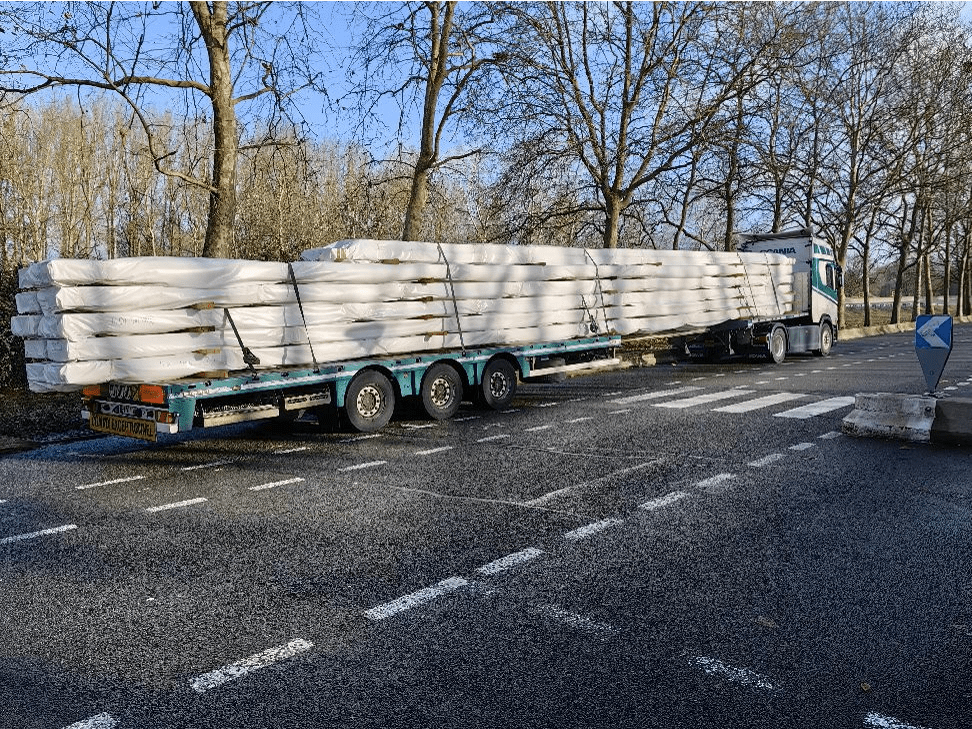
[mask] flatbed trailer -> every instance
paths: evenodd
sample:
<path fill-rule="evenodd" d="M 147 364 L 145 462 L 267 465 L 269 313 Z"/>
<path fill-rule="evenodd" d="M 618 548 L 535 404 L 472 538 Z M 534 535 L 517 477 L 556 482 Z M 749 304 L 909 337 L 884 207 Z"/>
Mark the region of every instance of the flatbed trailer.
<path fill-rule="evenodd" d="M 107 383 L 83 388 L 82 415 L 92 431 L 156 441 L 159 435 L 272 418 L 295 418 L 304 411 L 314 412 L 321 421 L 342 414 L 355 430 L 373 433 L 387 424 L 401 398 L 419 397 L 428 416 L 441 421 L 455 415 L 463 399 L 475 399 L 494 409 L 506 409 L 514 397 L 518 381 L 575 372 L 589 371 L 618 365 L 619 336 L 598 336 L 559 342 L 446 351 L 326 363 L 312 368 L 253 369 L 161 383 Z"/>

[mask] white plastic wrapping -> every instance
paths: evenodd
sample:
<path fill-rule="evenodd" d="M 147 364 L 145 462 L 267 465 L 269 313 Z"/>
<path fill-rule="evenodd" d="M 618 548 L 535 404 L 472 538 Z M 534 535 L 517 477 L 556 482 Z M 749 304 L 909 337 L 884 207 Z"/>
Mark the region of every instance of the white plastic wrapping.
<path fill-rule="evenodd" d="M 32 389 L 71 389 L 107 381 L 146 382 L 243 369 L 242 349 L 224 308 L 230 313 L 244 344 L 260 358 L 259 368 L 312 364 L 309 340 L 319 362 L 471 346 L 532 343 L 576 338 L 598 333 L 670 333 L 697 330 L 732 318 L 780 316 L 792 308 L 792 260 L 778 255 L 670 251 L 590 250 L 537 246 L 442 245 L 389 241 L 348 241 L 305 253 L 302 261 L 288 264 L 200 259 L 139 258 L 104 261 L 46 261 L 21 271 L 21 285 L 32 288 L 17 295 L 18 312 L 10 326 L 24 338 Z M 293 270 L 304 314 L 289 276 Z"/>

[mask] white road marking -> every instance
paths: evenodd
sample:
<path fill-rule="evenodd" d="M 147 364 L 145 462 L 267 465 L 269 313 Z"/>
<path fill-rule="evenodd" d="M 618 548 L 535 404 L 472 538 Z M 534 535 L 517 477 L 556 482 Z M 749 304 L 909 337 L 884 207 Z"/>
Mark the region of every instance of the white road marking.
<path fill-rule="evenodd" d="M 422 456 L 430 455 L 449 451 L 455 448 L 452 446 L 444 446 L 415 452 L 415 455 Z"/>
<path fill-rule="evenodd" d="M 788 450 L 798 451 L 802 451 L 810 449 L 816 446 L 811 442 L 803 442 L 790 446 Z"/>
<path fill-rule="evenodd" d="M 549 501 L 564 495 L 574 490 L 589 487 L 608 480 L 654 465 L 654 462 L 646 462 L 609 473 L 591 481 L 566 487 L 553 491 L 529 501 L 521 502 L 522 506 L 540 506 Z"/>
<path fill-rule="evenodd" d="M 548 493 L 526 502 L 522 502 L 524 506 L 539 506 L 551 500 L 553 500 L 571 491 L 574 487 L 568 486 Z"/>
<path fill-rule="evenodd" d="M 254 490 L 254 491 L 271 489 L 278 486 L 287 485 L 295 483 L 300 483 L 304 481 L 304 478 L 300 477 L 295 477 L 290 479 L 267 483 L 260 485 L 249 487 L 249 490 Z"/>
<path fill-rule="evenodd" d="M 21 534 L 0 539 L 0 544 L 6 544 L 53 534 L 74 530 L 78 527 L 73 524 L 69 524 L 61 526 L 38 531 L 29 533 Z"/>
<path fill-rule="evenodd" d="M 774 414 L 775 417 L 799 419 L 807 419 L 855 404 L 855 396 L 846 396 L 844 397 L 835 397 L 812 403 L 786 411 Z"/>
<path fill-rule="evenodd" d="M 844 435 L 839 431 L 831 431 L 818 436 L 819 439 L 829 440 L 838 438 Z"/>
<path fill-rule="evenodd" d="M 460 577 L 452 577 L 438 583 L 433 586 L 421 589 L 365 611 L 366 617 L 374 621 L 382 620 L 404 611 L 431 601 L 440 596 L 458 589 L 468 584 L 467 580 Z"/>
<path fill-rule="evenodd" d="M 0 499 L 0 504 L 7 503 L 7 500 L 3 499 Z"/>
<path fill-rule="evenodd" d="M 651 511 L 661 509 L 689 496 L 689 493 L 681 491 L 675 491 L 639 504 L 638 508 Z"/>
<path fill-rule="evenodd" d="M 378 460 L 376 461 L 372 461 L 345 467 L 338 469 L 341 472 L 350 472 L 384 465 L 388 461 L 382 460 Z"/>
<path fill-rule="evenodd" d="M 299 447 L 294 447 L 292 448 L 275 450 L 273 453 L 276 455 L 280 455 L 298 452 L 309 450 L 309 446 L 301 446 Z"/>
<path fill-rule="evenodd" d="M 438 425 L 435 423 L 427 423 L 423 424 L 404 424 L 403 427 L 407 429 L 417 430 L 418 429 L 428 429 L 436 427 Z"/>
<path fill-rule="evenodd" d="M 564 539 L 572 541 L 580 540 L 605 530 L 613 526 L 623 523 L 623 520 L 616 518 L 608 518 L 588 524 L 570 531 L 564 534 Z"/>
<path fill-rule="evenodd" d="M 102 713 L 74 723 L 68 726 L 63 729 L 111 729 L 117 726 L 117 720 L 107 713 Z"/>
<path fill-rule="evenodd" d="M 76 489 L 80 490 L 89 489 L 97 487 L 131 482 L 141 480 L 145 478 L 144 474 L 122 478 L 106 481 L 77 486 Z"/>
<path fill-rule="evenodd" d="M 762 689 L 773 690 L 773 683 L 766 677 L 748 669 L 733 667 L 717 659 L 701 656 L 697 656 L 690 659 L 691 664 L 700 668 L 710 675 L 717 675 L 736 683 Z"/>
<path fill-rule="evenodd" d="M 682 409 L 708 403 L 751 394 L 751 390 L 734 389 L 730 390 L 708 393 L 688 398 L 659 403 L 654 403 L 655 407 Z"/>
<path fill-rule="evenodd" d="M 191 688 L 198 693 L 204 693 L 227 682 L 308 651 L 314 646 L 312 642 L 302 639 L 295 639 L 287 644 L 275 647 L 197 677 L 190 681 Z"/>
<path fill-rule="evenodd" d="M 353 437 L 345 439 L 339 442 L 346 444 L 355 443 L 361 441 L 383 437 L 381 433 L 372 433 Z"/>
<path fill-rule="evenodd" d="M 704 490 L 711 489 L 722 486 L 729 481 L 734 479 L 735 475 L 731 473 L 721 473 L 713 476 L 696 483 L 694 487 Z"/>
<path fill-rule="evenodd" d="M 189 506 L 199 504 L 208 501 L 208 499 L 200 497 L 201 498 L 196 498 L 148 508 L 144 509 L 148 513 L 152 513 Z"/>
<path fill-rule="evenodd" d="M 537 426 L 525 429 L 524 433 L 525 432 L 536 432 L 545 430 L 549 429 L 553 427 L 553 426 L 549 424 L 547 425 Z"/>
<path fill-rule="evenodd" d="M 190 471 L 209 468 L 213 468 L 233 463 L 235 460 L 230 459 L 228 460 L 224 460 L 211 462 L 197 465 L 182 467 L 181 471 Z"/>
<path fill-rule="evenodd" d="M 714 412 L 737 413 L 743 413 L 772 406 L 797 399 L 807 397 L 803 394 L 782 392 L 768 395 L 739 403 L 714 408 Z"/>
<path fill-rule="evenodd" d="M 486 575 L 494 575 L 508 570 L 523 564 L 539 557 L 543 552 L 539 549 L 531 547 L 505 556 L 480 567 L 476 571 L 481 574 Z"/>
<path fill-rule="evenodd" d="M 697 391 L 701 388 L 694 386 L 684 386 L 682 387 L 667 390 L 647 392 L 612 400 L 610 402 L 614 404 L 625 405 L 652 400 L 684 394 L 690 392 Z"/>
<path fill-rule="evenodd" d="M 458 418 L 453 418 L 453 422 L 465 422 L 480 419 L 480 416 L 466 416 Z"/>
<path fill-rule="evenodd" d="M 593 620 L 582 615 L 564 609 L 558 606 L 546 604 L 548 605 L 535 605 L 530 607 L 530 611 L 538 615 L 555 620 L 572 628 L 603 633 L 616 633 L 617 629 L 609 624 Z"/>
<path fill-rule="evenodd" d="M 561 403 L 554 401 L 550 401 L 552 402 L 547 402 L 541 403 L 536 406 L 539 408 L 549 408 L 558 406 Z"/>
<path fill-rule="evenodd" d="M 781 453 L 773 453 L 755 461 L 748 463 L 749 467 L 761 468 L 776 462 L 785 458 L 785 454 Z"/>
<path fill-rule="evenodd" d="M 565 421 L 565 424 L 574 424 L 589 421 L 595 419 L 591 416 L 583 416 L 585 417 L 580 417 Z"/>
<path fill-rule="evenodd" d="M 610 415 L 617 415 L 630 413 L 632 411 L 629 409 L 620 409 L 618 410 L 611 411 L 607 414 Z"/>
<path fill-rule="evenodd" d="M 897 719 L 874 712 L 869 712 L 864 719 L 864 727 L 867 729 L 925 729 L 924 727 L 908 724 Z"/>
<path fill-rule="evenodd" d="M 498 435 L 489 436 L 479 439 L 475 442 L 480 443 L 484 443 L 504 439 L 509 439 L 511 436 L 508 434 L 496 434 Z"/>

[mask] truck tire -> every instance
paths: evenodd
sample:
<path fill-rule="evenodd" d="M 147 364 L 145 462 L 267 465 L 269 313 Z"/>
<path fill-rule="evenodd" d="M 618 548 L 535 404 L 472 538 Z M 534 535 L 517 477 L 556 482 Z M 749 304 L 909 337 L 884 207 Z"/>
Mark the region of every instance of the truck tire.
<path fill-rule="evenodd" d="M 375 370 L 364 370 L 355 376 L 348 387 L 345 397 L 345 409 L 349 423 L 356 431 L 368 433 L 378 431 L 390 421 L 395 408 L 395 394 L 393 386 L 386 376 Z"/>
<path fill-rule="evenodd" d="M 820 348 L 814 351 L 819 356 L 827 357 L 831 354 L 834 342 L 833 330 L 831 326 L 827 321 L 820 324 Z"/>
<path fill-rule="evenodd" d="M 462 379 L 457 371 L 450 365 L 441 362 L 435 364 L 427 370 L 421 385 L 421 397 L 424 409 L 428 416 L 436 420 L 445 420 L 454 416 L 460 407 L 463 395 L 463 388 Z"/>
<path fill-rule="evenodd" d="M 777 364 L 781 364 L 785 359 L 787 348 L 787 340 L 785 328 L 782 326 L 775 326 L 771 332 L 767 341 L 768 353 L 767 355 L 769 360 Z"/>
<path fill-rule="evenodd" d="M 497 358 L 490 361 L 484 369 L 482 378 L 481 391 L 484 403 L 495 410 L 501 410 L 509 407 L 516 393 L 517 381 L 516 370 L 510 362 L 501 358 Z"/>

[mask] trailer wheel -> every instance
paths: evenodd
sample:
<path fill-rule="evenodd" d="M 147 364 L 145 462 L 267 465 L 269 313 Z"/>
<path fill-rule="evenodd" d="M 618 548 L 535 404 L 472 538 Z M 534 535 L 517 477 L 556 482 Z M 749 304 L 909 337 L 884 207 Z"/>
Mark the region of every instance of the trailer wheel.
<path fill-rule="evenodd" d="M 359 432 L 374 432 L 387 425 L 393 414 L 395 403 L 395 395 L 393 386 L 386 376 L 376 370 L 364 370 L 355 376 L 348 387 L 345 397 L 345 410 L 350 424 Z"/>
<path fill-rule="evenodd" d="M 426 373 L 421 384 L 421 399 L 426 413 L 432 418 L 438 420 L 446 420 L 455 415 L 459 408 L 462 400 L 463 390 L 462 380 L 456 370 L 450 365 L 441 362 L 434 364 Z"/>
<path fill-rule="evenodd" d="M 501 358 L 497 358 L 490 361 L 484 369 L 482 379 L 482 394 L 484 403 L 495 410 L 501 410 L 507 408 L 511 404 L 516 392 L 517 382 L 516 370 L 510 362 Z"/>
<path fill-rule="evenodd" d="M 820 327 L 820 348 L 815 350 L 815 354 L 825 357 L 831 354 L 834 342 L 833 330 L 831 326 L 828 322 L 823 322 Z"/>
<path fill-rule="evenodd" d="M 777 326 L 772 331 L 768 339 L 768 359 L 777 364 L 782 363 L 785 359 L 787 348 L 787 341 L 785 328 L 781 326 Z"/>

